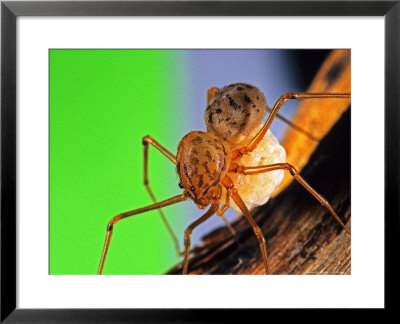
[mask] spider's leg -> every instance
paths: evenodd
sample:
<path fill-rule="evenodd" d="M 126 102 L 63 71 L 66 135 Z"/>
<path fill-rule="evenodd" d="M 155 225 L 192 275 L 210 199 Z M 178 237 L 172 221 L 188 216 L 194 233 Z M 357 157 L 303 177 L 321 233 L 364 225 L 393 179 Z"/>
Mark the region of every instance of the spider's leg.
<path fill-rule="evenodd" d="M 351 235 L 350 231 L 344 224 L 340 219 L 333 209 L 329 202 L 320 194 L 314 189 L 302 178 L 298 172 L 291 164 L 287 163 L 279 163 L 275 164 L 253 167 L 237 166 L 233 168 L 232 172 L 237 172 L 246 175 L 252 175 L 276 170 L 280 170 L 284 169 L 289 171 L 292 176 L 306 189 L 324 206 L 328 209 L 331 214 L 339 223 L 348 234 Z"/>
<path fill-rule="evenodd" d="M 145 136 L 142 141 L 144 149 L 143 154 L 144 152 L 144 184 L 153 202 L 154 203 L 158 203 L 150 187 L 148 176 L 148 150 L 149 144 L 153 145 L 159 151 L 175 164 L 176 164 L 176 157 L 150 136 Z M 174 232 L 161 208 L 158 210 L 162 220 L 171 236 L 174 242 L 175 248 L 178 255 L 181 255 L 179 243 L 177 237 Z"/>
<path fill-rule="evenodd" d="M 217 215 L 221 217 L 226 226 L 229 230 L 234 238 L 237 234 L 235 230 L 224 215 L 225 214 L 220 214 L 222 215 Z"/>
<path fill-rule="evenodd" d="M 281 107 L 287 100 L 294 99 L 302 99 L 341 98 L 350 98 L 352 94 L 348 93 L 302 93 L 292 92 L 281 96 L 275 104 L 270 113 L 265 123 L 258 133 L 257 133 L 249 143 L 241 148 L 237 149 L 232 152 L 232 160 L 239 158 L 243 155 L 252 152 L 265 135 L 269 128 L 273 120 L 277 115 L 278 112 Z"/>
<path fill-rule="evenodd" d="M 302 133 L 308 137 L 312 140 L 318 142 L 319 140 L 319 139 L 306 130 L 299 126 L 283 116 L 281 114 L 277 113 L 276 116 L 276 118 L 280 119 L 294 129 L 301 133 Z M 272 110 L 271 108 L 267 107 L 267 111 L 271 112 Z"/>
<path fill-rule="evenodd" d="M 207 103 L 209 102 L 211 98 L 215 93 L 219 91 L 219 88 L 215 87 L 211 87 L 213 88 L 209 88 L 207 92 Z"/>
<path fill-rule="evenodd" d="M 176 196 L 158 203 L 157 203 L 141 208 L 119 214 L 110 220 L 107 226 L 107 234 L 98 271 L 98 274 L 102 274 L 103 268 L 110 242 L 113 232 L 113 228 L 116 223 L 125 218 L 145 212 L 163 207 L 187 200 L 188 196 L 181 194 Z"/>
<path fill-rule="evenodd" d="M 215 213 L 219 206 L 219 202 L 215 203 L 212 203 L 211 207 L 209 208 L 207 212 L 198 219 L 189 225 L 186 229 L 184 235 L 184 255 L 183 266 L 183 270 L 182 274 L 187 274 L 188 272 L 188 267 L 189 255 L 191 240 L 191 236 L 193 229 L 205 221 L 209 218 Z"/>
<path fill-rule="evenodd" d="M 247 207 L 243 201 L 235 188 L 234 188 L 232 179 L 227 176 L 225 176 L 222 182 L 225 187 L 229 190 L 232 198 L 241 210 L 248 221 L 252 227 L 255 234 L 259 243 L 259 245 L 264 263 L 265 270 L 266 274 L 271 274 L 271 272 L 268 261 L 268 256 L 267 252 L 265 239 L 263 235 L 262 231 L 253 218 L 250 213 Z"/>
<path fill-rule="evenodd" d="M 226 196 L 224 205 L 216 211 L 216 214 L 221 217 L 227 227 L 231 233 L 234 237 L 236 236 L 236 232 L 224 215 L 225 211 L 229 208 L 230 204 L 229 202 L 230 200 L 230 193 L 229 188 L 226 193 Z"/>

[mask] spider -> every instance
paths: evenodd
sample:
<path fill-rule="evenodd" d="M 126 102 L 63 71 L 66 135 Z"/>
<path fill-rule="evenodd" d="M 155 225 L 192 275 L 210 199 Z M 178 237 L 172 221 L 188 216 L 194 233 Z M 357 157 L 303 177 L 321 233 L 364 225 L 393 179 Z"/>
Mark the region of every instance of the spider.
<path fill-rule="evenodd" d="M 203 215 L 188 226 L 184 232 L 183 273 L 187 275 L 192 231 L 215 213 L 222 217 L 228 208 L 232 207 L 243 214 L 251 226 L 258 241 L 266 274 L 271 274 L 265 238 L 260 228 L 252 217 L 249 209 L 266 202 L 282 180 L 284 171 L 288 171 L 294 179 L 314 196 L 331 214 L 350 236 L 350 231 L 340 219 L 326 199 L 309 185 L 301 176 L 294 166 L 286 162 L 286 155 L 284 149 L 268 129 L 281 107 L 287 100 L 296 99 L 335 98 L 350 98 L 350 93 L 301 93 L 293 92 L 282 95 L 271 109 L 267 107 L 264 95 L 257 87 L 247 83 L 235 83 L 219 89 L 215 87 L 209 89 L 204 117 L 208 132 L 192 131 L 185 135 L 179 143 L 176 156 L 151 137 L 146 135 L 143 139 L 144 153 L 144 184 L 155 204 L 118 214 L 108 222 L 106 238 L 97 274 L 102 274 L 104 264 L 115 224 L 128 217 L 152 210 L 158 209 L 170 232 L 172 232 L 160 208 L 190 199 L 201 209 L 209 207 Z M 149 143 L 175 164 L 183 193 L 163 201 L 157 203 L 148 184 L 148 151 Z M 262 123 L 267 110 L 271 111 L 266 121 Z M 250 166 L 256 161 L 256 165 Z"/>

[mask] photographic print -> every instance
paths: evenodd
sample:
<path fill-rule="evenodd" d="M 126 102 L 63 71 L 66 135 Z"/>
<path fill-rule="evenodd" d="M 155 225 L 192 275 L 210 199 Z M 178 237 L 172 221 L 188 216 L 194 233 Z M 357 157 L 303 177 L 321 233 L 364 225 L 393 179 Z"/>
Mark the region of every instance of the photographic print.
<path fill-rule="evenodd" d="M 351 275 L 351 242 L 350 151 L 351 51 L 346 49 L 320 50 L 232 49 L 49 49 L 49 202 L 49 275 L 91 274 L 138 275 L 171 274 L 311 274 Z"/>

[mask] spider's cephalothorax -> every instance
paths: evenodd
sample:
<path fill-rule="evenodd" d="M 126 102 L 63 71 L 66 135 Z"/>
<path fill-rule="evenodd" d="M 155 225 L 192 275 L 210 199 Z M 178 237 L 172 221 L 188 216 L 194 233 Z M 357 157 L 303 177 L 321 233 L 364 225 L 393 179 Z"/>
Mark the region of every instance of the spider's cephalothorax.
<path fill-rule="evenodd" d="M 193 131 L 184 136 L 180 142 L 178 147 L 177 158 L 177 170 L 180 180 L 180 184 L 195 202 L 199 206 L 207 206 L 213 198 L 219 196 L 220 189 L 219 185 L 221 181 L 227 173 L 230 165 L 230 148 L 223 140 L 212 134 L 199 131 Z"/>
<path fill-rule="evenodd" d="M 205 111 L 204 118 L 208 132 L 215 134 L 232 146 L 241 144 L 252 133 L 255 128 L 259 126 L 263 119 L 266 112 L 266 102 L 263 93 L 255 86 L 245 83 L 236 83 L 224 87 L 218 91 L 216 91 L 209 101 Z"/>

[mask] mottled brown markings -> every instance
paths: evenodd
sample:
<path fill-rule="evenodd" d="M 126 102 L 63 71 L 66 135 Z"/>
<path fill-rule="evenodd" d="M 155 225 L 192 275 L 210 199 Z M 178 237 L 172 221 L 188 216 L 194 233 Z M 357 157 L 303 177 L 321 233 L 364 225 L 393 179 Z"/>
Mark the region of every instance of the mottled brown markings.
<path fill-rule="evenodd" d="M 205 168 L 206 174 L 210 174 L 210 170 L 208 166 L 208 162 L 206 161 L 202 163 L 202 166 Z"/>
<path fill-rule="evenodd" d="M 228 158 L 225 158 L 222 152 L 229 156 L 229 147 L 225 148 L 224 143 L 221 139 L 212 134 L 199 131 L 191 132 L 182 139 L 178 147 L 177 162 L 177 169 L 180 179 L 180 183 L 184 190 L 184 194 L 186 194 L 197 203 L 202 205 L 209 202 L 210 197 L 205 196 L 206 194 L 210 195 L 218 185 L 228 170 L 227 162 Z M 214 109 L 211 105 L 211 111 Z M 204 195 L 205 201 L 202 197 Z"/>
<path fill-rule="evenodd" d="M 244 99 L 245 101 L 250 104 L 254 101 L 250 100 L 252 99 L 250 98 L 246 95 L 245 94 Z"/>
<path fill-rule="evenodd" d="M 192 156 L 190 160 L 191 162 L 191 164 L 196 165 L 199 163 L 199 159 L 195 158 L 197 157 Z"/>
<path fill-rule="evenodd" d="M 198 168 L 199 160 L 195 157 L 191 157 L 191 166 L 193 170 L 192 175 L 197 176 L 198 174 Z"/>
<path fill-rule="evenodd" d="M 220 176 L 221 178 L 221 174 L 219 174 L 217 180 L 216 178 L 216 182 L 215 180 L 211 185 L 210 188 L 215 186 L 221 181 Z"/>
<path fill-rule="evenodd" d="M 236 110 L 241 108 L 241 106 L 240 106 L 229 96 L 226 97 L 229 99 L 229 105 L 232 107 Z"/>
<path fill-rule="evenodd" d="M 242 123 L 242 125 L 241 123 L 239 127 L 243 127 L 247 124 L 246 123 Z"/>
<path fill-rule="evenodd" d="M 202 187 L 204 183 L 203 178 L 204 177 L 203 174 L 200 174 L 199 177 L 199 182 L 198 185 L 200 189 Z"/>
<path fill-rule="evenodd" d="M 245 136 L 250 133 L 254 127 L 258 126 L 262 119 L 266 111 L 266 104 L 265 99 L 261 91 L 254 86 L 240 82 L 234 84 L 234 87 L 230 86 L 226 86 L 220 89 L 209 102 L 210 107 L 210 111 L 205 111 L 204 115 L 204 119 L 206 123 L 208 132 L 218 136 L 222 140 L 228 142 L 228 144 L 237 145 L 239 141 L 243 140 L 242 131 Z M 211 122 L 208 121 L 210 112 L 214 114 L 212 118 Z M 220 109 L 221 113 L 217 114 L 217 110 Z M 246 126 L 238 126 L 243 124 L 244 122 Z M 254 113 L 250 112 L 254 109 Z"/>
<path fill-rule="evenodd" d="M 203 140 L 201 136 L 196 136 L 198 137 L 193 138 L 191 142 L 191 143 L 195 145 L 197 144 L 201 144 Z"/>
<path fill-rule="evenodd" d="M 215 148 L 216 150 L 220 150 L 221 152 L 222 148 L 217 144 L 216 143 Z M 215 162 L 215 159 L 214 160 Z"/>
<path fill-rule="evenodd" d="M 217 108 L 215 112 L 218 114 L 219 114 L 223 111 L 222 110 L 218 108 L 218 110 Z"/>
<path fill-rule="evenodd" d="M 189 176 L 187 168 L 187 167 L 184 163 L 183 167 L 184 173 L 189 181 L 189 182 L 192 186 L 192 180 Z"/>
<path fill-rule="evenodd" d="M 219 183 L 220 183 L 221 179 L 220 180 L 221 174 L 219 174 L 218 178 L 203 192 L 203 196 L 205 196 L 209 190 L 209 189 L 214 187 L 215 186 Z"/>
<path fill-rule="evenodd" d="M 210 112 L 209 115 L 208 122 L 210 123 L 214 122 L 212 120 L 213 115 L 214 114 Z"/>

